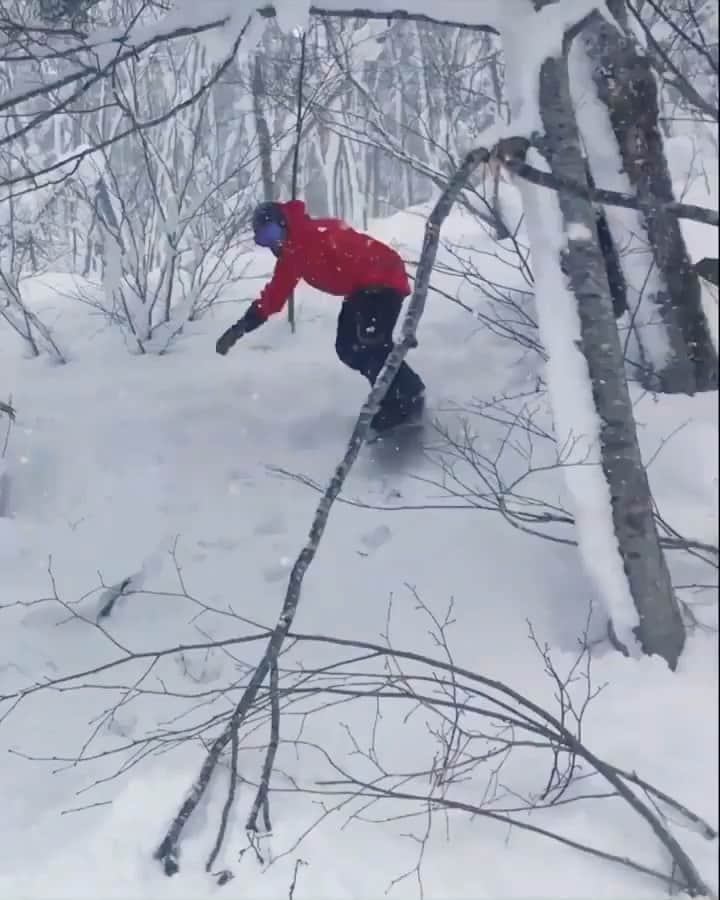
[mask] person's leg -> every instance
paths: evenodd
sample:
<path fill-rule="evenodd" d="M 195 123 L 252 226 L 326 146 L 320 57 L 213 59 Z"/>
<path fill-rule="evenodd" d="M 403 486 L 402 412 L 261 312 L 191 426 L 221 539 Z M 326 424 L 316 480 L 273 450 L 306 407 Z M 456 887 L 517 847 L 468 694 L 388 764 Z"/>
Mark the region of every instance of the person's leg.
<path fill-rule="evenodd" d="M 348 299 L 342 303 L 338 319 L 335 346 L 336 353 L 341 362 L 353 370 L 360 371 L 362 366 L 360 348 L 357 341 L 355 327 L 355 312 Z"/>
<path fill-rule="evenodd" d="M 358 292 L 343 303 L 338 322 L 336 352 L 343 363 L 362 373 L 373 385 L 377 378 L 393 345 L 393 333 L 404 299 L 393 289 L 377 289 Z M 376 427 L 387 427 L 405 419 L 413 410 L 424 391 L 424 384 L 419 376 L 407 363 L 403 362 L 382 403 L 381 408 L 373 423 Z"/>
<path fill-rule="evenodd" d="M 337 355 L 344 364 L 353 369 L 361 372 L 373 385 L 393 345 L 392 333 L 399 314 L 402 299 L 396 292 L 362 291 L 351 296 L 343 302 L 338 322 L 336 345 Z"/>

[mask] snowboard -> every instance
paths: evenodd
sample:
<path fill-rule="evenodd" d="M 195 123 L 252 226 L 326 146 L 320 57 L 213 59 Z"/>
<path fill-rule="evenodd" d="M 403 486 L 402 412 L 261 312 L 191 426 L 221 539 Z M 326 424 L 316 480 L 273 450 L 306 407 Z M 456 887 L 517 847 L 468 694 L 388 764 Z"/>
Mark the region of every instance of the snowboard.
<path fill-rule="evenodd" d="M 415 438 L 419 437 L 419 433 L 423 432 L 425 423 L 422 417 L 415 420 L 402 423 L 379 432 L 371 431 L 367 439 L 367 444 L 370 445 L 380 444 L 385 445 L 392 445 L 399 442 L 406 442 Z"/>
<path fill-rule="evenodd" d="M 372 460 L 386 468 L 401 468 L 414 458 L 422 454 L 424 447 L 425 427 L 427 422 L 423 411 L 419 415 L 405 422 L 379 432 L 371 431 L 366 442 Z"/>

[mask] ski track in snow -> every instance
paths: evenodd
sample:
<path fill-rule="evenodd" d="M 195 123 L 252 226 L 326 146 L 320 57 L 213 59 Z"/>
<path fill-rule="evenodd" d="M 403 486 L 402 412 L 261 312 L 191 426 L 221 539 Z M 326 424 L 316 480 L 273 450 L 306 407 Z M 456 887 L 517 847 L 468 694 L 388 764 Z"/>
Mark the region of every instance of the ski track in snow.
<path fill-rule="evenodd" d="M 241 342 L 225 360 L 214 355 L 214 339 L 238 312 L 230 306 L 192 326 L 166 357 L 130 357 L 118 338 L 80 308 L 38 292 L 37 303 L 55 303 L 54 325 L 73 352 L 69 366 L 22 360 L 11 336 L 0 332 L 0 382 L 19 410 L 8 453 L 11 519 L 0 519 L 1 603 L 49 597 L 48 557 L 60 597 L 89 619 L 98 612 L 98 570 L 109 587 L 129 577 L 139 593 L 119 597 L 105 627 L 123 645 L 146 650 L 237 633 L 237 624 L 215 614 L 197 621 L 198 608 L 177 592 L 173 546 L 189 593 L 207 603 L 271 625 L 277 617 L 290 568 L 307 535 L 318 498 L 312 489 L 273 471 L 275 466 L 326 483 L 341 455 L 368 387 L 335 359 L 333 346 L 337 302 L 308 290 L 301 294 L 299 332 L 291 337 L 281 316 Z M 449 631 L 455 660 L 551 704 L 552 689 L 527 638 L 528 619 L 561 665 L 572 658 L 592 589 L 575 550 L 519 533 L 491 512 L 370 510 L 338 503 L 304 585 L 295 630 L 377 641 L 385 628 L 389 597 L 393 597 L 392 633 L 398 646 L 437 654 L 409 586 L 441 617 L 452 598 L 457 625 Z M 203 870 L 225 789 L 222 775 L 187 830 L 180 877 L 166 880 L 150 855 L 198 770 L 202 750 L 189 743 L 87 793 L 75 794 L 114 771 L 111 758 L 76 766 L 34 761 L 5 752 L 0 773 L 3 819 L 0 829 L 0 897 L 205 897 L 218 890 Z M 714 821 L 716 721 L 708 712 L 717 693 L 714 642 L 700 634 L 693 638 L 680 673 L 672 677 L 658 660 L 625 661 L 612 652 L 598 654 L 597 682 L 611 681 L 588 725 L 587 741 L 602 755 L 643 775 Z M 422 873 L 427 897 L 521 896 L 656 897 L 657 886 L 528 835 L 489 823 L 457 818 L 448 844 L 438 822 Z M 332 817 L 266 873 L 249 857 L 236 861 L 252 791 L 241 786 L 223 858 L 253 897 L 285 896 L 297 856 L 310 864 L 299 872 L 296 898 L 359 897 L 383 893 L 393 878 L 414 865 L 418 853 L 404 822 L 341 828 L 342 814 Z M 468 313 L 434 299 L 419 330 L 420 346 L 411 359 L 428 383 L 430 408 L 451 428 L 459 419 L 448 407 L 534 384 L 534 373 L 518 384 L 518 351 L 478 331 L 468 338 Z M 706 491 L 717 482 L 717 467 L 696 444 L 717 439 L 716 416 L 707 397 L 638 404 L 644 446 L 651 449 L 683 419 L 694 419 L 677 438 L 693 465 L 682 467 L 670 444 L 652 465 L 659 501 L 668 519 L 710 541 L 718 514 Z M 119 656 L 94 628 L 52 602 L 0 611 L 0 676 L 4 691 Z M 108 701 L 101 691 L 35 695 L 0 726 L 0 749 L 47 756 L 74 756 Z M 438 503 L 440 490 L 412 476 L 439 478 L 438 468 L 416 456 L 403 469 L 372 460 L 372 448 L 364 448 L 343 496 L 381 507 Z M 584 807 L 568 807 L 550 820 L 559 830 L 623 853 L 628 840 L 638 855 L 662 867 L 659 849 L 643 826 L 611 810 L 598 819 Z M 311 799 L 283 792 L 272 798 L 274 854 L 283 853 L 319 814 Z M 384 725 L 386 758 L 400 768 L 432 756 L 422 718 Z M 233 661 L 216 651 L 165 664 L 185 688 L 222 684 L 234 677 Z M 306 733 L 341 758 L 351 750 L 342 721 L 366 737 L 373 717 L 349 710 L 317 717 Z M 139 735 L 153 718 L 171 718 L 181 707 L 139 703 L 121 710 L 103 727 L 108 738 Z M 281 751 L 282 765 L 296 777 L 312 780 L 316 758 Z M 690 836 L 682 839 L 715 879 L 714 850 Z M 535 790 L 542 777 L 515 767 L 516 789 Z M 61 810 L 112 798 L 113 805 L 60 817 Z M 392 897 L 417 897 L 417 884 L 410 878 L 393 888 Z M 483 443 L 492 448 L 502 433 L 481 421 Z M 550 475 L 543 489 L 561 497 L 563 487 Z M 307 664 L 323 660 L 323 651 L 302 649 Z M 260 650 L 250 646 L 238 655 L 251 662 Z M 247 762 L 259 772 L 259 758 L 248 751 Z"/>

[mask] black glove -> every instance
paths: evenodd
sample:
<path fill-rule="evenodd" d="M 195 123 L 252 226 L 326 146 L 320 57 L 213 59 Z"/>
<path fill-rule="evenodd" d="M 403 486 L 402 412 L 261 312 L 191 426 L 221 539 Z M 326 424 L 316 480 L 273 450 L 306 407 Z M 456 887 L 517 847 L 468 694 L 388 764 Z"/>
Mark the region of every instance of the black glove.
<path fill-rule="evenodd" d="M 234 345 L 245 333 L 240 320 L 234 324 L 223 333 L 216 343 L 216 352 L 221 355 L 225 356 Z"/>
<path fill-rule="evenodd" d="M 245 330 L 242 326 L 242 320 L 231 326 L 219 336 L 215 345 L 215 352 L 220 354 L 220 356 L 224 356 L 235 344 L 245 334 Z"/>
<path fill-rule="evenodd" d="M 259 310 L 256 303 L 250 305 L 244 316 L 223 333 L 216 343 L 216 352 L 221 355 L 225 356 L 238 340 L 244 335 L 256 329 L 266 321 L 266 318 Z"/>

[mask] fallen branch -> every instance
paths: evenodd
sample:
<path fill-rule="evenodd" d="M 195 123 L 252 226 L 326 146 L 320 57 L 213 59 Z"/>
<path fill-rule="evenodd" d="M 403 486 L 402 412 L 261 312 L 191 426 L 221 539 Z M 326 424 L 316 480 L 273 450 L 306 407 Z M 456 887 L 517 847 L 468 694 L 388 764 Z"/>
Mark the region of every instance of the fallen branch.
<path fill-rule="evenodd" d="M 669 887 L 678 887 L 678 883 L 672 875 L 666 875 L 658 870 L 639 863 L 627 856 L 623 856 L 596 848 L 519 818 L 499 813 L 470 802 L 391 788 L 385 788 L 353 778 L 349 778 L 345 781 L 317 781 L 319 787 L 338 787 L 341 793 L 352 795 L 362 790 L 365 796 L 372 798 L 428 804 L 432 808 L 457 811 L 468 813 L 472 817 L 486 818 L 523 831 L 538 835 L 599 859 L 630 869 L 638 873 L 657 879 Z M 701 881 L 684 888 L 691 897 L 713 896 Z"/>
<path fill-rule="evenodd" d="M 440 229 L 473 171 L 487 158 L 487 150 L 473 150 L 450 180 L 428 219 L 414 290 L 401 330 L 402 338 L 390 353 L 378 378 L 361 410 L 344 456 L 319 502 L 307 541 L 297 558 L 291 572 L 280 616 L 272 632 L 265 652 L 226 725 L 211 746 L 197 778 L 154 855 L 169 877 L 178 871 L 179 842 L 183 829 L 205 793 L 222 752 L 242 724 L 255 701 L 260 688 L 277 659 L 295 617 L 305 573 L 314 559 L 325 529 L 333 503 L 340 493 L 370 429 L 370 424 L 408 351 L 417 346 L 416 330 L 423 313 L 439 242 Z"/>
<path fill-rule="evenodd" d="M 273 660 L 270 671 L 271 732 L 270 739 L 266 752 L 261 779 L 251 811 L 246 824 L 246 830 L 250 832 L 258 832 L 257 819 L 262 808 L 263 814 L 263 823 L 265 832 L 269 833 L 272 828 L 269 810 L 269 786 L 275 759 L 280 740 L 279 672 L 278 671 L 277 660 Z"/>
<path fill-rule="evenodd" d="M 666 849 L 684 880 L 683 889 L 691 896 L 714 896 L 703 880 L 691 859 L 672 833 L 668 830 L 653 809 L 647 805 L 629 788 L 624 779 L 640 784 L 636 776 L 623 772 L 596 756 L 557 718 L 507 686 L 456 665 L 434 658 L 433 665 L 441 671 L 452 672 L 486 688 L 496 690 L 513 700 L 556 730 L 566 748 L 589 763 L 598 774 L 603 777 L 639 816 L 644 819 L 660 842 Z M 421 662 L 423 655 L 410 651 L 403 652 L 365 641 L 353 641 L 316 635 L 293 635 L 296 639 L 332 643 L 338 646 L 352 645 L 353 649 L 362 649 L 390 655 L 394 658 Z M 701 831 L 707 839 L 713 839 L 716 830 L 708 826 Z M 403 797 L 401 793 L 393 793 L 395 799 L 428 799 Z M 693 824 L 701 824 L 699 817 L 694 817 Z M 680 804 L 674 803 L 674 808 L 680 812 Z M 522 825 L 529 830 L 538 830 L 528 825 Z M 456 808 L 464 808 L 462 804 L 454 804 Z M 656 874 L 649 870 L 645 870 L 647 874 Z M 432 802 L 441 802 L 436 797 Z"/>
<path fill-rule="evenodd" d="M 681 803 L 638 776 L 636 772 L 628 772 L 617 767 L 608 765 L 615 773 L 627 781 L 640 787 L 646 794 L 654 796 L 684 817 L 706 840 L 715 841 L 718 837 L 717 830 L 703 819 Z"/>
<path fill-rule="evenodd" d="M 234 801 L 238 776 L 237 768 L 238 764 L 239 738 L 237 732 L 234 732 L 231 739 L 231 760 L 229 770 L 229 777 L 228 792 L 221 816 L 221 819 L 216 841 L 206 863 L 206 871 L 211 872 L 216 859 L 220 851 L 226 832 L 230 814 Z"/>
<path fill-rule="evenodd" d="M 675 885 L 680 884 L 691 896 L 710 895 L 688 856 L 670 831 L 662 806 L 675 811 L 708 841 L 716 839 L 718 829 L 640 777 L 594 755 L 584 742 L 581 724 L 588 704 L 598 692 L 590 680 L 587 623 L 578 654 L 566 673 L 557 672 L 546 649 L 535 641 L 555 686 L 559 712 L 555 714 L 501 682 L 455 664 L 444 631 L 454 621 L 451 603 L 444 617 L 436 617 L 410 586 L 417 607 L 431 618 L 430 638 L 440 655 L 395 648 L 390 637 L 390 609 L 381 643 L 287 630 L 284 651 L 298 644 L 337 649 L 331 661 L 310 669 L 301 664 L 281 668 L 277 657 L 269 660 L 270 689 L 260 686 L 244 720 L 230 734 L 230 781 L 207 869 L 212 869 L 224 841 L 236 797 L 239 748 L 266 754 L 261 778 L 241 780 L 257 790 L 254 812 L 263 811 L 269 829 L 268 797 L 276 750 L 281 746 L 307 747 L 320 754 L 343 781 L 314 781 L 312 785 L 273 786 L 273 790 L 341 795 L 335 810 L 355 800 L 362 805 L 353 818 L 380 801 L 394 800 L 439 810 L 465 812 L 517 827 Z M 133 653 L 113 664 L 152 657 L 130 684 L 82 681 L 83 674 L 59 676 L 32 687 L 36 690 L 70 691 L 101 690 L 120 693 L 103 715 L 104 720 L 137 699 L 156 697 L 166 711 L 169 698 L 192 700 L 195 709 L 222 701 L 222 709 L 181 725 L 187 710 L 151 732 L 88 752 L 99 731 L 97 725 L 77 754 L 43 757 L 10 751 L 26 759 L 64 764 L 68 769 L 97 760 L 124 757 L 114 774 L 95 780 L 93 787 L 123 775 L 150 754 L 161 753 L 227 727 L 231 714 L 225 703 L 245 691 L 244 678 L 256 678 L 254 667 L 246 665 L 239 681 L 213 689 L 187 692 L 167 684 L 155 664 L 161 657 L 178 656 L 179 647 Z M 674 868 L 671 876 L 634 860 L 571 839 L 513 814 L 536 812 L 560 804 L 607 798 L 621 799 L 648 824 L 668 852 Z M 348 729 L 354 750 L 378 772 L 371 782 L 364 764 L 361 777 L 353 777 L 322 745 L 300 739 L 307 718 L 347 702 L 372 703 L 376 717 L 369 749 L 364 749 Z M 375 728 L 387 707 L 408 706 L 406 720 L 420 707 L 427 713 L 428 731 L 439 743 L 429 765 L 399 775 L 379 762 Z M 502 785 L 503 791 L 518 799 L 519 805 L 508 806 L 495 792 L 499 771 L 512 748 L 539 753 L 553 765 L 549 788 L 525 797 Z M 614 790 L 602 793 L 564 795 L 570 779 L 601 776 Z M 477 767 L 489 766 L 488 789 L 478 803 L 466 794 L 465 785 Z M 216 649 L 258 638 L 265 644 L 277 629 L 265 629 L 263 634 L 191 646 L 191 650 Z M 279 737 L 280 714 L 301 719 L 297 737 Z M 250 745 L 247 740 L 270 724 L 270 746 L 264 737 Z M 219 886 L 234 877 L 229 869 L 213 872 Z M 249 847 L 259 854 L 257 831 L 248 831 Z M 580 694 L 570 693 L 570 685 L 581 680 L 586 683 Z M 578 769 L 577 759 L 589 764 L 591 773 Z M 397 818 L 410 818 L 418 813 L 402 810 Z M 190 795 L 196 806 L 200 799 L 196 787 Z M 183 806 L 185 822 L 194 811 Z M 306 830 L 287 854 L 305 838 Z M 381 665 L 367 667 L 373 659 Z M 422 785 L 411 792 L 411 783 Z M 323 804 L 323 818 L 330 808 Z M 231 611 L 240 623 L 248 623 Z"/>

